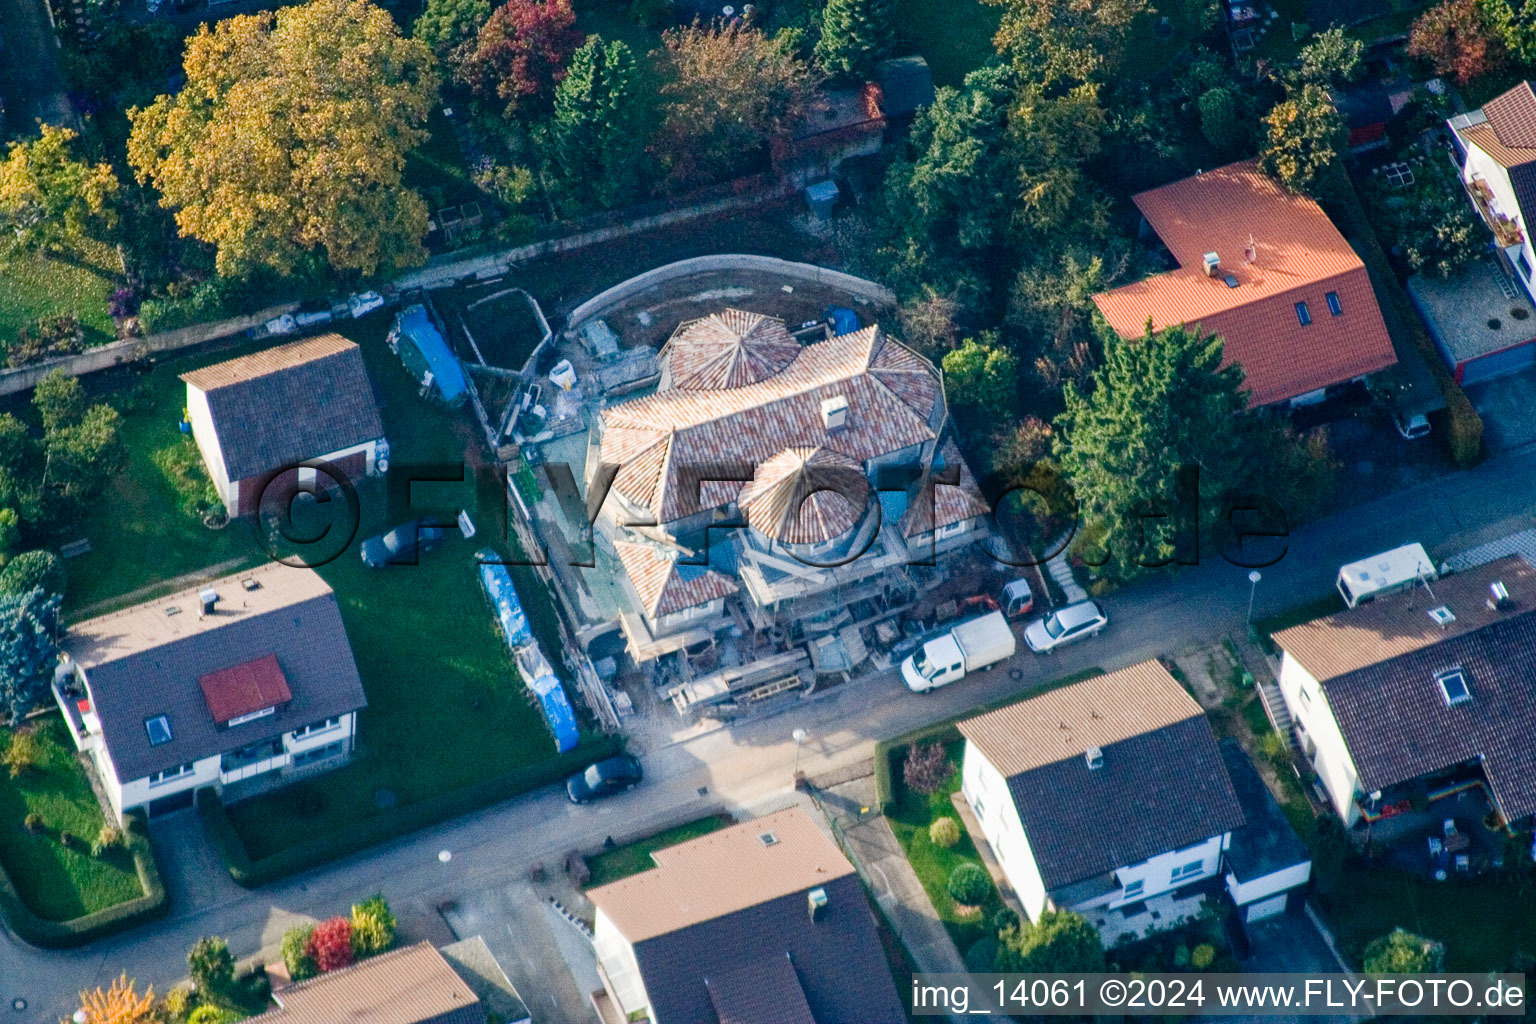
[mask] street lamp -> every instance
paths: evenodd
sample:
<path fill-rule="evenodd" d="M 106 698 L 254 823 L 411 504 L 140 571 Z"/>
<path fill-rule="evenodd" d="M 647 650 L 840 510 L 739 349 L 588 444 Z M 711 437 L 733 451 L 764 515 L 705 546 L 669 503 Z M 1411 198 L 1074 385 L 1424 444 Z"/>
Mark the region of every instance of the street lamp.
<path fill-rule="evenodd" d="M 792 733 L 792 737 L 795 742 L 795 752 L 793 774 L 796 781 L 798 782 L 799 778 L 798 762 L 801 746 L 808 737 L 807 731 L 802 728 L 796 728 Z"/>
<path fill-rule="evenodd" d="M 1248 574 L 1248 579 L 1250 583 L 1250 599 L 1248 607 L 1247 620 L 1247 624 L 1251 625 L 1252 615 L 1257 584 L 1261 581 L 1262 577 L 1261 573 L 1255 569 Z"/>

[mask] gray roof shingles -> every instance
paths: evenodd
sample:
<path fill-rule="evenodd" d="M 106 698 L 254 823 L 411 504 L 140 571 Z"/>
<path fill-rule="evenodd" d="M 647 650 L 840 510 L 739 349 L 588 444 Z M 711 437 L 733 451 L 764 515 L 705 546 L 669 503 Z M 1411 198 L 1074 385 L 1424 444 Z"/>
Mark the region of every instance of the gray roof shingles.
<path fill-rule="evenodd" d="M 1225 739 L 1219 743 L 1221 755 L 1241 807 L 1245 821 L 1244 826 L 1234 831 L 1226 856 L 1228 867 L 1240 882 L 1246 883 L 1283 869 L 1310 861 L 1309 853 L 1237 740 Z"/>

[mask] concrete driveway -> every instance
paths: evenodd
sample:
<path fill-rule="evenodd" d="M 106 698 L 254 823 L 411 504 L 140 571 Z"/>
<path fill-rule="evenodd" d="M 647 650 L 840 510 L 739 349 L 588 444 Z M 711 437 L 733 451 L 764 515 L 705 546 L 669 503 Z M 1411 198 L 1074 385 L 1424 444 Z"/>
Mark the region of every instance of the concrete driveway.
<path fill-rule="evenodd" d="M 1536 405 L 1536 367 L 1470 386 L 1466 389 L 1468 396 L 1484 421 L 1484 449 L 1491 454 L 1509 452 L 1536 441 L 1536 417 L 1531 414 Z"/>

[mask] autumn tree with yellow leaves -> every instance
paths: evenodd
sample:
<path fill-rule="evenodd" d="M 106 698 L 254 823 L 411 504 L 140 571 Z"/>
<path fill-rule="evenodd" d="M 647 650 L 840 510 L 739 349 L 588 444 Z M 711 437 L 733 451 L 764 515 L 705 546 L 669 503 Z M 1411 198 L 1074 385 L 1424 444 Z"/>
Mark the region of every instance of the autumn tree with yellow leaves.
<path fill-rule="evenodd" d="M 148 987 L 142 995 L 137 993 L 135 981 L 122 974 L 105 990 L 98 987 L 94 992 L 80 992 L 80 1009 L 84 1016 L 84 1024 L 158 1024 L 160 1017 L 154 998 L 153 986 Z"/>
<path fill-rule="evenodd" d="M 333 268 L 371 273 L 423 263 L 429 211 L 420 197 L 401 182 L 407 153 L 426 140 L 425 121 L 437 95 L 438 77 L 433 56 L 425 42 L 402 37 L 390 14 L 366 0 L 312 0 L 303 4 L 203 25 L 188 41 L 184 56 L 185 85 L 177 95 L 162 95 L 147 107 L 130 109 L 129 161 L 140 180 L 152 183 L 183 234 L 215 245 L 218 272 L 235 276 L 263 266 L 290 274 L 312 253 L 322 253 Z"/>

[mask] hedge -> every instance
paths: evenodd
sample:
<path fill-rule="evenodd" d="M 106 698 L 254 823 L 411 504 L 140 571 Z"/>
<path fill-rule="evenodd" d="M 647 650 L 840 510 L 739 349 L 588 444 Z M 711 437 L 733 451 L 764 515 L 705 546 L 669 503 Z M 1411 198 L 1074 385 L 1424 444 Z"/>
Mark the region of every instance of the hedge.
<path fill-rule="evenodd" d="M 1061 687 L 1103 674 L 1102 668 L 1092 667 L 1063 677 L 1021 694 L 1012 694 L 980 707 L 878 743 L 875 745 L 873 772 L 877 804 L 883 813 L 890 814 L 895 808 L 894 766 L 895 755 L 913 743 L 926 742 L 948 743 L 961 739 L 958 723 L 973 717 Z"/>
<path fill-rule="evenodd" d="M 390 809 L 380 814 L 258 859 L 251 858 L 216 791 L 208 787 L 198 790 L 195 802 L 213 844 L 220 854 L 233 881 L 250 889 L 330 862 L 416 830 L 458 817 L 563 779 L 592 762 L 621 752 L 623 742 L 616 736 L 602 736 L 549 761 Z"/>
<path fill-rule="evenodd" d="M 162 917 L 169 910 L 169 903 L 147 835 L 145 822 L 140 812 L 131 812 L 124 816 L 124 836 L 145 895 L 81 917 L 62 922 L 48 921 L 37 916 L 26 906 L 12 881 L 0 865 L 0 916 L 12 933 L 26 942 L 39 947 L 61 949 L 81 946 Z"/>

